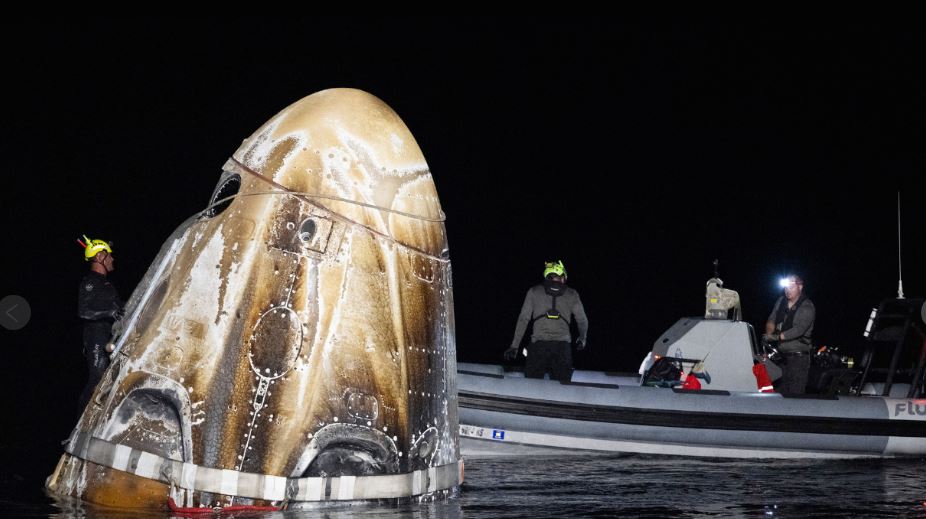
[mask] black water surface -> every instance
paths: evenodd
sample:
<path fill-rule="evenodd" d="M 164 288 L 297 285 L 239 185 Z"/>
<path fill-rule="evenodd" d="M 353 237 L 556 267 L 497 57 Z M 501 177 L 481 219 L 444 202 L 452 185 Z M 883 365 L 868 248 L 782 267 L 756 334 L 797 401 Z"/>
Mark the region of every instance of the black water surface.
<path fill-rule="evenodd" d="M 326 509 L 257 514 L 228 514 L 221 517 L 254 517 L 284 519 L 324 517 L 329 519 L 410 517 L 424 519 L 439 518 L 664 517 L 926 517 L 926 460 L 733 460 L 625 455 L 572 457 L 560 456 L 473 458 L 466 460 L 466 479 L 457 497 L 438 502 L 392 506 L 342 506 Z M 103 510 L 73 502 L 54 501 L 42 493 L 38 474 L 4 473 L 1 505 L 4 516 L 33 517 L 127 517 L 150 518 L 171 517 L 166 513 L 137 513 L 120 510 Z"/>

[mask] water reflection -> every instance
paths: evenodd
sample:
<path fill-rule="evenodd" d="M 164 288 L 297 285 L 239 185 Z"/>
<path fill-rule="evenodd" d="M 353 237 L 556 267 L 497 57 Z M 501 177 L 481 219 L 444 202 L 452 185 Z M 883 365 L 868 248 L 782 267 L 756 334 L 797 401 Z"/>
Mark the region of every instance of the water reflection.
<path fill-rule="evenodd" d="M 143 511 L 107 508 L 95 506 L 78 500 L 51 495 L 54 505 L 57 509 L 56 513 L 35 515 L 35 517 L 51 517 L 61 519 L 83 518 L 90 519 L 145 519 L 188 518 L 204 519 L 213 517 L 251 519 L 301 519 L 305 518 L 338 519 L 378 519 L 382 518 L 439 519 L 445 518 L 454 519 L 463 517 L 459 496 L 447 498 L 437 502 L 394 504 L 331 504 L 298 510 L 291 510 L 276 512 L 258 512 L 238 511 L 227 513 L 212 513 L 180 514 L 158 511 Z"/>
<path fill-rule="evenodd" d="M 607 455 L 574 457 L 467 458 L 466 481 L 457 497 L 431 503 L 414 503 L 386 506 L 343 506 L 269 513 L 235 513 L 216 516 L 205 514 L 197 517 L 366 519 L 389 518 L 441 519 L 445 518 L 584 517 L 632 516 L 637 517 L 890 517 L 903 516 L 926 517 L 926 491 L 921 483 L 926 479 L 926 464 L 923 459 L 901 460 L 812 460 L 792 461 L 730 460 Z M 54 508 L 41 503 L 23 504 L 14 499 L 0 505 L 17 516 L 75 518 L 156 518 L 197 516 L 172 516 L 167 513 L 102 509 L 70 500 L 56 500 Z"/>

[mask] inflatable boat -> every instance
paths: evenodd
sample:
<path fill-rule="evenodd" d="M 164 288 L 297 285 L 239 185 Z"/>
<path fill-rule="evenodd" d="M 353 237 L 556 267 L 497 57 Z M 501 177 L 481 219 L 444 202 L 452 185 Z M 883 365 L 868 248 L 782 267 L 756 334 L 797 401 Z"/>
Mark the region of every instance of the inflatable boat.
<path fill-rule="evenodd" d="M 887 300 L 874 312 L 866 330 L 868 341 L 862 363 L 856 365 L 844 358 L 817 378 L 829 384 L 815 393 L 790 396 L 765 391 L 753 368 L 766 358 L 750 324 L 735 320 L 706 317 L 680 319 L 655 342 L 650 359 L 660 359 L 641 376 L 576 370 L 570 382 L 524 378 L 523 374 L 501 365 L 458 363 L 458 379 L 461 450 L 467 456 L 566 451 L 573 453 L 617 452 L 734 458 L 837 458 L 926 456 L 926 398 L 922 398 L 926 341 L 923 331 L 923 300 L 894 300 Z M 686 389 L 677 381 L 654 378 L 659 363 L 677 365 L 676 373 L 697 374 L 699 389 Z M 877 359 L 891 360 L 887 369 L 875 368 Z M 900 354 L 913 346 L 914 356 Z M 902 359 L 909 357 L 915 360 L 907 365 Z"/>

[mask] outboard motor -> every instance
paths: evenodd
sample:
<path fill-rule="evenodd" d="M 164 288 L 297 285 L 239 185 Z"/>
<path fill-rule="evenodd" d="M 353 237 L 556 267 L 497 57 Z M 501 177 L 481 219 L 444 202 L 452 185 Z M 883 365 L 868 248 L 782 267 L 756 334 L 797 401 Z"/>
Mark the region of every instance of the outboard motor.
<path fill-rule="evenodd" d="M 813 357 L 808 378 L 808 392 L 827 395 L 844 394 L 849 394 L 854 381 L 859 377 L 860 372 L 854 369 L 854 358 L 841 354 L 837 348 L 821 346 Z"/>

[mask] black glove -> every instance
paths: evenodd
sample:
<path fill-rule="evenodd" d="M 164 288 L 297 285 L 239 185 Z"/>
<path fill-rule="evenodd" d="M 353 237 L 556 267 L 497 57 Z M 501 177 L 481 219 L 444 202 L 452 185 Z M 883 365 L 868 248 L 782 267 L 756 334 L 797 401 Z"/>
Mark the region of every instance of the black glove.
<path fill-rule="evenodd" d="M 583 350 L 586 346 L 585 339 L 583 338 L 577 338 L 575 343 L 576 345 L 576 349 L 579 351 Z"/>
<path fill-rule="evenodd" d="M 505 359 L 510 361 L 516 359 L 518 354 L 518 347 L 511 347 L 504 351 L 504 357 Z"/>

